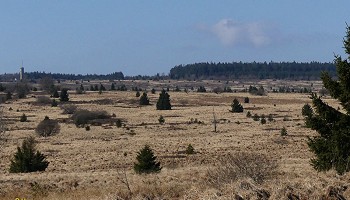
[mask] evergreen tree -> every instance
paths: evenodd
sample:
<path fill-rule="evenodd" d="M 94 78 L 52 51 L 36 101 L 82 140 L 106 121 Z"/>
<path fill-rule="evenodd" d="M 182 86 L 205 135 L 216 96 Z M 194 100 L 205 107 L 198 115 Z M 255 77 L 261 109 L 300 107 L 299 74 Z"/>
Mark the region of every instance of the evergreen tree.
<path fill-rule="evenodd" d="M 54 99 L 55 98 L 59 98 L 60 97 L 58 93 L 57 88 L 55 88 L 52 95 Z"/>
<path fill-rule="evenodd" d="M 170 95 L 163 89 L 161 93 L 160 94 L 159 98 L 156 105 L 158 111 L 159 110 L 171 110 L 170 97 Z"/>
<path fill-rule="evenodd" d="M 111 85 L 111 89 L 112 91 L 116 90 L 115 84 L 113 82 Z"/>
<path fill-rule="evenodd" d="M 60 99 L 61 102 L 69 101 L 69 98 L 68 89 L 64 88 L 61 90 Z"/>
<path fill-rule="evenodd" d="M 157 158 L 154 154 L 151 148 L 147 145 L 145 145 L 144 148 L 139 151 L 137 157 L 136 156 L 137 162 L 138 163 L 134 163 L 134 168 L 135 172 L 140 174 L 143 173 L 151 173 L 158 172 L 162 169 L 160 166 L 160 162 L 157 162 L 156 160 Z"/>
<path fill-rule="evenodd" d="M 46 158 L 45 156 L 35 149 L 35 141 L 33 137 L 29 137 L 24 140 L 21 147 L 17 147 L 17 151 L 14 156 L 14 157 L 11 161 L 10 169 L 10 173 L 25 173 L 39 171 L 44 171 L 48 166 L 49 162 L 45 160 Z"/>
<path fill-rule="evenodd" d="M 236 98 L 233 100 L 233 102 L 231 106 L 232 108 L 231 112 L 238 113 L 243 112 L 243 107 Z"/>
<path fill-rule="evenodd" d="M 334 61 L 336 66 L 338 79 L 334 81 L 327 72 L 323 72 L 321 76 L 324 86 L 330 93 L 331 96 L 339 101 L 344 109 L 345 113 L 341 112 L 322 101 L 320 97 L 315 94 L 311 95 L 314 111 L 305 118 L 306 124 L 312 129 L 317 131 L 319 135 L 308 139 L 308 143 L 309 149 L 316 155 L 311 161 L 312 166 L 319 171 L 327 171 L 331 169 L 335 169 L 340 174 L 350 171 L 350 62 L 349 64 L 350 56 L 350 27 L 347 26 L 346 36 L 344 39 L 344 45 L 345 51 L 348 55 L 348 58 L 344 60 L 340 56 L 336 56 Z"/>
<path fill-rule="evenodd" d="M 137 89 L 136 95 L 134 96 L 139 97 L 140 97 L 140 93 Z"/>
<path fill-rule="evenodd" d="M 149 99 L 146 92 L 144 92 L 142 96 L 140 98 L 140 105 L 149 105 Z"/>

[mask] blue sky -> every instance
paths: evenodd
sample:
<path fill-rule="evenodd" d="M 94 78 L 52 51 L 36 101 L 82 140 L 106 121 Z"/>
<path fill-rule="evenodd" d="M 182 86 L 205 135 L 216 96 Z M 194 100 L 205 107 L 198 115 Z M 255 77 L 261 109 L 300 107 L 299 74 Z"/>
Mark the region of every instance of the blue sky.
<path fill-rule="evenodd" d="M 127 75 L 151 75 L 162 72 L 167 73 L 175 65 L 199 62 L 224 62 L 241 61 L 245 62 L 260 61 L 289 61 L 306 62 L 311 61 L 332 62 L 335 54 L 344 55 L 342 40 L 345 34 L 346 21 L 350 25 L 350 0 L 326 0 L 223 0 L 124 0 L 38 0 L 34 1 L 0 0 L 0 73 L 10 73 L 17 72 L 23 59 L 26 71 L 37 71 L 84 74 L 89 73 L 105 74 L 120 71 Z"/>

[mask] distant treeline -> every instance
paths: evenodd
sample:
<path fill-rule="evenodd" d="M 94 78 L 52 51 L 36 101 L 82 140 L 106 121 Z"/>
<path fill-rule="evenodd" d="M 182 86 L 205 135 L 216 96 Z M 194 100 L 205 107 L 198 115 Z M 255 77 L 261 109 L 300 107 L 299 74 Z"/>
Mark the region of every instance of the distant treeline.
<path fill-rule="evenodd" d="M 55 73 L 35 72 L 26 72 L 24 76 L 26 80 L 34 80 L 41 79 L 45 77 L 49 77 L 53 79 L 60 80 L 124 80 L 124 76 L 122 72 L 116 72 L 109 74 L 105 75 L 89 74 L 84 75 L 80 74 L 76 75 L 77 74 L 69 74 Z M 14 80 L 19 78 L 19 73 L 14 73 L 16 74 L 4 74 L 0 75 L 0 81 L 9 81 Z"/>
<path fill-rule="evenodd" d="M 207 63 L 198 63 L 176 66 L 171 69 L 169 75 L 171 79 L 280 79 L 303 80 L 313 80 L 320 79 L 320 73 L 323 71 L 328 71 L 332 76 L 336 76 L 336 69 L 334 63 L 306 62 L 308 63 L 288 62 L 255 62 L 245 63 L 241 62 L 223 63 Z"/>

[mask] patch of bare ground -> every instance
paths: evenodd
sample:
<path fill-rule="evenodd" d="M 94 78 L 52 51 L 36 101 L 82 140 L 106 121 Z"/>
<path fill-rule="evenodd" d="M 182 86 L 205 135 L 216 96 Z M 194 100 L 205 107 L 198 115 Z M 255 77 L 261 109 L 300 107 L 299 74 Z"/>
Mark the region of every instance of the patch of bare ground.
<path fill-rule="evenodd" d="M 120 128 L 113 123 L 100 126 L 90 126 L 89 132 L 84 128 L 77 128 L 70 120 L 70 114 L 62 114 L 60 107 L 41 106 L 33 105 L 34 98 L 19 100 L 3 104 L 5 115 L 10 123 L 7 125 L 6 140 L 0 156 L 0 199 L 24 198 L 29 199 L 237 199 L 331 199 L 332 195 L 341 195 L 345 198 L 350 198 L 349 175 L 338 176 L 334 172 L 318 173 L 310 166 L 309 161 L 312 155 L 308 150 L 306 142 L 308 136 L 314 136 L 315 132 L 304 127 L 301 109 L 305 103 L 310 103 L 309 95 L 292 93 L 288 94 L 269 93 L 265 96 L 253 96 L 247 93 L 221 93 L 169 92 L 173 109 L 169 111 L 157 111 L 155 104 L 160 94 L 148 92 L 151 106 L 139 106 L 135 92 L 106 91 L 101 94 L 97 92 L 89 92 L 80 95 L 70 94 L 71 101 L 80 109 L 95 111 L 107 111 L 110 115 L 115 114 L 117 119 L 123 119 L 123 124 Z M 50 163 L 46 171 L 26 174 L 12 174 L 8 172 L 12 156 L 24 138 L 31 135 L 35 136 L 38 142 L 37 147 L 47 158 Z M 267 163 L 274 163 L 273 173 L 262 171 L 264 179 L 254 179 L 255 176 L 243 176 L 246 172 L 229 167 L 230 163 L 224 162 L 228 155 L 238 155 L 239 152 L 256 153 L 247 164 L 255 172 L 264 163 L 254 163 L 254 160 L 265 159 Z M 163 168 L 159 174 L 139 175 L 132 170 L 137 153 L 145 144 L 150 145 Z M 59 134 L 45 138 L 36 136 L 34 131 L 37 125 L 46 116 L 59 120 L 61 130 Z M 166 85 L 177 84 L 191 86 L 186 82 L 144 82 L 126 82 L 126 84 L 141 84 L 146 88 L 161 88 Z M 220 187 L 208 183 L 208 171 L 218 171 L 229 174 L 225 181 L 219 179 Z M 272 114 L 274 121 L 263 124 L 245 116 L 247 111 L 260 116 Z M 243 113 L 233 113 L 229 112 L 233 98 L 239 99 L 245 109 Z M 195 84 L 203 84 L 208 88 L 217 86 L 218 82 L 204 81 Z M 196 153 L 189 155 L 184 152 L 190 143 L 194 148 Z M 217 119 L 217 132 L 213 132 L 213 109 Z M 19 122 L 19 118 L 24 112 L 28 117 L 28 122 Z M 281 127 L 287 128 L 287 136 L 280 136 Z M 161 114 L 165 118 L 165 124 L 159 124 L 158 119 Z M 235 82 L 231 87 L 244 88 L 250 83 L 243 86 Z M 270 81 L 260 83 L 272 86 L 279 83 Z M 337 106 L 337 102 L 327 98 L 329 104 Z M 245 97 L 250 97 L 250 103 L 243 103 Z M 292 84 L 303 84 L 296 82 Z"/>

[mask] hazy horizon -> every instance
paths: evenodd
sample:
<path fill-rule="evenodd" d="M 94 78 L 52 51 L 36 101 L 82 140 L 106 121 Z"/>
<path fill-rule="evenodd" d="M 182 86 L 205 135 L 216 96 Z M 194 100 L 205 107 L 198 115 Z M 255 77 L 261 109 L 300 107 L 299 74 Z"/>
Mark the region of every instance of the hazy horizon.
<path fill-rule="evenodd" d="M 71 74 L 107 74 L 120 71 L 126 76 L 141 75 L 167 74 L 171 68 L 177 65 L 199 62 L 265 62 L 294 62 L 332 62 L 335 55 L 345 55 L 342 42 L 345 35 L 346 22 L 349 21 L 348 9 L 350 1 L 341 0 L 336 2 L 311 0 L 306 2 L 284 1 L 276 2 L 271 0 L 261 1 L 254 0 L 241 2 L 225 0 L 221 1 L 166 1 L 156 0 L 147 2 L 129 1 L 125 2 L 108 0 L 104 1 L 34 1 L 1 1 L 0 19 L 1 23 L 0 40 L 0 74 L 18 72 L 23 60 L 26 71 L 31 72 L 35 71 Z"/>

